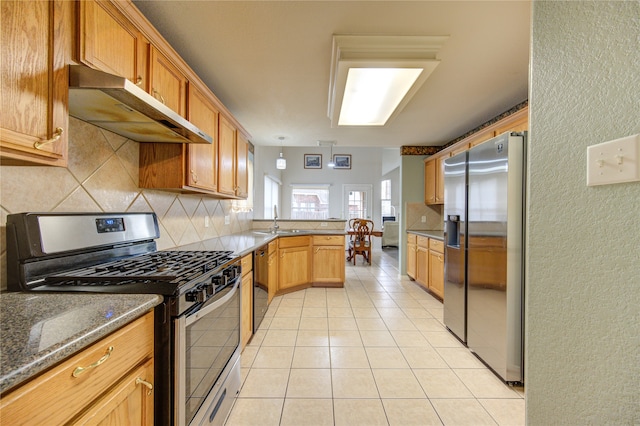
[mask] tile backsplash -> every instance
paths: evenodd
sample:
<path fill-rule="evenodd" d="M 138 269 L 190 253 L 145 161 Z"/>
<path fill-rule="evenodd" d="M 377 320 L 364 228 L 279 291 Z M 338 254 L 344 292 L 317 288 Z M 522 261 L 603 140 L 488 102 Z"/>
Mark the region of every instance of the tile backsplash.
<path fill-rule="evenodd" d="M 6 220 L 8 214 L 23 212 L 144 212 L 153 211 L 158 215 L 161 236 L 157 241 L 158 249 L 165 249 L 193 243 L 250 229 L 252 225 L 253 212 L 234 212 L 232 200 L 219 200 L 197 195 L 190 195 L 174 192 L 142 189 L 138 187 L 138 143 L 94 126 L 74 118 L 69 117 L 69 157 L 68 168 L 37 166 L 0 166 L 0 257 L 1 263 L 0 290 L 6 290 Z M 225 225 L 226 215 L 229 220 Z"/>
<path fill-rule="evenodd" d="M 406 203 L 405 207 L 405 220 L 407 230 L 443 230 L 444 226 L 443 213 L 443 206 L 441 205 L 428 206 L 423 203 Z M 426 221 L 422 223 L 422 217 L 425 217 Z"/>

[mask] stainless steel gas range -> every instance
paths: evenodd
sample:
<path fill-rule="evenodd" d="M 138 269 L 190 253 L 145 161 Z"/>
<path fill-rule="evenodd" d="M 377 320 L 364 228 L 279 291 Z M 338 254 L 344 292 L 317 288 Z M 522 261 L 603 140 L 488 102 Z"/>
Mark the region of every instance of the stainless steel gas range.
<path fill-rule="evenodd" d="M 9 291 L 59 292 L 138 293 L 161 294 L 165 300 L 155 309 L 155 416 L 157 425 L 184 425 L 223 424 L 240 387 L 240 259 L 230 251 L 157 251 L 155 240 L 160 236 L 155 213 L 19 213 L 7 217 L 7 255 L 8 287 Z"/>

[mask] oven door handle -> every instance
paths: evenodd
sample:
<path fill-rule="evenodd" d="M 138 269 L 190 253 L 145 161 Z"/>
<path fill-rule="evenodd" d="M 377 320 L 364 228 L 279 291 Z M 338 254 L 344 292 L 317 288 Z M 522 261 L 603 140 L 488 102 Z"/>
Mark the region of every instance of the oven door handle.
<path fill-rule="evenodd" d="M 231 289 L 228 293 L 211 303 L 207 305 L 203 308 L 190 315 L 185 318 L 185 326 L 189 326 L 203 317 L 215 310 L 229 301 L 235 294 L 238 290 L 240 281 L 239 276 Z"/>

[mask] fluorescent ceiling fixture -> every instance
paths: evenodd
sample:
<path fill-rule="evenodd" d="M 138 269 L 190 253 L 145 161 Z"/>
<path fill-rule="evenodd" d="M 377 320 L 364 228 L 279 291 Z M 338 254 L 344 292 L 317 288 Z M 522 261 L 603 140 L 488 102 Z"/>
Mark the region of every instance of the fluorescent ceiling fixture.
<path fill-rule="evenodd" d="M 339 117 L 338 125 L 384 125 L 423 71 L 423 68 L 351 68 L 348 72 L 342 104 Z"/>
<path fill-rule="evenodd" d="M 328 105 L 328 115 L 334 128 L 340 125 L 385 125 L 398 115 L 424 83 L 439 63 L 435 56 L 449 36 L 362 36 L 334 35 Z M 362 99 L 351 99 L 354 94 L 363 95 Z M 347 112 L 347 108 L 353 110 L 357 118 Z M 379 79 L 387 80 L 383 84 Z"/>

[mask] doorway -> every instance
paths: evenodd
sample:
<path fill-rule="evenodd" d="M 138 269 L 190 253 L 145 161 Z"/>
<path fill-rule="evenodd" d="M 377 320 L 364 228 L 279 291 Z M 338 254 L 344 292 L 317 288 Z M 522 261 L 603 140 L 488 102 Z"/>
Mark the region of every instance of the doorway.
<path fill-rule="evenodd" d="M 347 220 L 354 218 L 361 218 L 372 219 L 373 214 L 372 207 L 372 197 L 373 188 L 371 184 L 345 184 L 343 187 L 343 217 Z"/>

